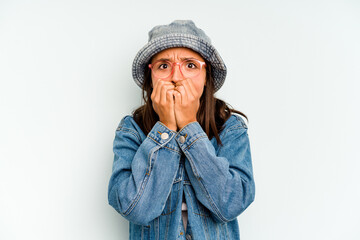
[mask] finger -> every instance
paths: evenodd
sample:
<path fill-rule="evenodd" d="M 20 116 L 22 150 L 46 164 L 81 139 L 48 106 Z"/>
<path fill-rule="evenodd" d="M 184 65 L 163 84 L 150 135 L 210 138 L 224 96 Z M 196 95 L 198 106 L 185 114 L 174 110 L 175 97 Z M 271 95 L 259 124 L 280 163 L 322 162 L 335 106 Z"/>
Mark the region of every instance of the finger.
<path fill-rule="evenodd" d="M 161 92 L 163 84 L 165 84 L 165 81 L 164 81 L 160 79 L 157 82 L 157 88 L 155 93 L 155 97 L 154 98 L 157 103 L 160 103 L 161 99 Z"/>
<path fill-rule="evenodd" d="M 172 89 L 168 89 L 166 93 L 166 99 L 167 103 L 169 103 L 171 105 L 175 104 L 174 103 L 174 91 L 175 91 L 173 87 Z"/>
<path fill-rule="evenodd" d="M 175 89 L 173 93 L 174 95 L 174 99 L 175 105 L 181 105 L 182 103 L 182 96 L 179 91 Z"/>
<path fill-rule="evenodd" d="M 184 86 L 187 93 L 189 95 L 188 98 L 193 97 L 193 98 L 197 98 L 198 97 L 197 95 L 197 91 L 196 93 L 195 87 L 193 83 L 192 79 L 185 79 L 183 82 L 183 86 Z"/>
<path fill-rule="evenodd" d="M 160 102 L 163 106 L 164 105 L 167 103 L 167 92 L 172 89 L 174 89 L 174 88 L 173 84 L 170 84 L 164 83 L 161 88 L 161 91 Z"/>
<path fill-rule="evenodd" d="M 179 84 L 178 84 L 175 89 L 181 94 L 181 104 L 186 104 L 188 99 L 187 93 L 185 87 L 183 85 Z"/>

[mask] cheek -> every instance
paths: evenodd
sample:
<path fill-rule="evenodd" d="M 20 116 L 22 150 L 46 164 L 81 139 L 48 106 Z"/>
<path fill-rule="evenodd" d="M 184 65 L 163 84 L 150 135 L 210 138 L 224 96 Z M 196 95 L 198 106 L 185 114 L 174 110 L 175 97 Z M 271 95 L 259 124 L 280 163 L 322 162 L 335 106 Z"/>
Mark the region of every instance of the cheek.
<path fill-rule="evenodd" d="M 152 88 L 155 84 L 156 83 L 160 80 L 155 77 L 156 76 L 151 75 L 152 83 Z M 166 81 L 171 82 L 172 81 L 171 78 L 166 78 L 168 79 L 161 79 L 162 81 Z"/>
<path fill-rule="evenodd" d="M 152 82 L 152 87 L 154 87 L 156 82 L 159 81 L 153 76 L 151 76 Z"/>
<path fill-rule="evenodd" d="M 203 78 L 199 78 L 201 79 L 196 79 L 198 80 L 194 81 L 194 85 L 197 93 L 199 94 L 197 95 L 201 96 L 202 93 L 204 88 L 205 83 L 205 79 Z"/>

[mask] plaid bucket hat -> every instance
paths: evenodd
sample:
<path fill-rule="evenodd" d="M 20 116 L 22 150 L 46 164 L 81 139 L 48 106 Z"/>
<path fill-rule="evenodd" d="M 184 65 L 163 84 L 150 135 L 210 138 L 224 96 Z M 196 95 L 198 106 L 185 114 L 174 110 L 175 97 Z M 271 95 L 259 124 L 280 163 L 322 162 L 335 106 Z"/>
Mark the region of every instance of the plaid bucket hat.
<path fill-rule="evenodd" d="M 216 49 L 212 46 L 210 38 L 204 33 L 204 31 L 196 27 L 193 21 L 189 20 L 177 20 L 167 25 L 163 25 L 155 26 L 149 33 L 148 43 L 137 53 L 133 62 L 132 69 L 132 73 L 134 80 L 138 86 L 142 88 L 144 78 L 145 68 L 147 67 L 150 60 L 154 55 L 168 48 L 181 47 L 186 47 L 200 54 L 211 66 L 214 82 L 215 92 L 219 90 L 225 81 L 227 70 L 223 61 Z"/>

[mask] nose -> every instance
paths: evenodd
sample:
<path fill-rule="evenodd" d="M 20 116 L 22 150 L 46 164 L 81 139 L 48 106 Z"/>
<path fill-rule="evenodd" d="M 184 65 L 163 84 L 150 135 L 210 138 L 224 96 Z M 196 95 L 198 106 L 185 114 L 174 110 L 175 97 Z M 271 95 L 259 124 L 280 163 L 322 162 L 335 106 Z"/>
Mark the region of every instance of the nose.
<path fill-rule="evenodd" d="M 183 77 L 182 73 L 180 69 L 180 63 L 174 63 L 173 68 L 173 73 L 171 77 L 171 80 L 174 82 L 176 82 L 183 79 Z"/>

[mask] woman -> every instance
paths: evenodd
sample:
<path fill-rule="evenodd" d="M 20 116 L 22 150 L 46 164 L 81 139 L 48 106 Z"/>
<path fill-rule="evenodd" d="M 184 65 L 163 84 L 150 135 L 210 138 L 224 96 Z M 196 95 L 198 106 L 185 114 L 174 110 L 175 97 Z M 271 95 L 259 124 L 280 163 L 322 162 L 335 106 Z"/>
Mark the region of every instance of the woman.
<path fill-rule="evenodd" d="M 240 115 L 246 116 L 240 112 L 228 107 L 226 103 L 214 97 L 214 93 L 223 85 L 226 75 L 225 64 L 205 33 L 191 21 L 175 21 L 168 25 L 155 26 L 149 33 L 149 42 L 138 52 L 133 63 L 133 76 L 135 81 L 143 90 L 144 105 L 135 110 L 133 114 L 123 118 L 117 128 L 114 143 L 114 161 L 108 191 L 109 204 L 130 222 L 130 239 L 200 239 L 240 239 L 237 218 L 254 200 L 255 190 L 247 126 Z"/>

